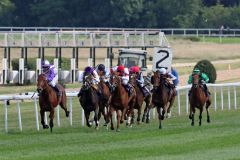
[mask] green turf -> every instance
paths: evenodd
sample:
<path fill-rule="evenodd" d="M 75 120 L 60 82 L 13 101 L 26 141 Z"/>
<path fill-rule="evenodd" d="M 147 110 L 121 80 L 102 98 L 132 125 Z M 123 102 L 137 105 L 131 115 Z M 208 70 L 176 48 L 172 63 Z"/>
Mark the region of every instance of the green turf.
<path fill-rule="evenodd" d="M 54 121 L 55 126 L 52 134 L 49 130 L 43 130 L 40 125 L 40 131 L 37 131 L 35 125 L 35 119 L 34 106 L 32 102 L 27 102 L 21 103 L 21 107 L 23 130 L 21 133 L 18 128 L 18 120 L 16 108 L 16 103 L 12 102 L 8 109 L 8 113 L 9 133 L 5 133 L 4 128 L 4 106 L 0 110 L 0 133 L 0 160 L 11 159 L 32 159 L 36 160 L 41 159 L 57 160 L 66 159 L 124 159 L 177 159 L 190 159 L 194 160 L 205 159 L 238 159 L 240 156 L 240 137 L 239 118 L 240 110 L 234 110 L 228 111 L 227 106 L 227 95 L 224 93 L 224 111 L 220 110 L 220 98 L 218 94 L 218 107 L 217 112 L 213 112 L 213 104 L 210 109 L 211 117 L 211 123 L 207 125 L 206 118 L 206 112 L 204 112 L 202 126 L 198 127 L 198 110 L 196 116 L 196 126 L 190 127 L 190 121 L 185 111 L 185 93 L 181 91 L 181 116 L 178 115 L 176 104 L 174 105 L 172 118 L 163 121 L 163 129 L 159 130 L 155 114 L 155 120 L 151 119 L 151 124 L 133 125 L 133 128 L 126 128 L 125 125 L 121 125 L 121 133 L 115 131 L 107 130 L 102 125 L 97 132 L 94 128 L 81 127 L 81 111 L 78 100 L 75 97 L 73 101 L 73 126 L 70 126 L 69 119 L 65 118 L 62 110 L 60 110 L 61 124 L 60 129 L 56 123 L 56 117 Z M 240 98 L 236 101 L 240 104 Z"/>

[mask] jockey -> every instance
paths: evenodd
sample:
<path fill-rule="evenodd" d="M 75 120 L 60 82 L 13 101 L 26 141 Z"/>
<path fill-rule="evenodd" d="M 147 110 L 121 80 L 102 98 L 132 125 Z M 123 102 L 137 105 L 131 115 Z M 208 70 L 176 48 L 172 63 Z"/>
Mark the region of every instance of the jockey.
<path fill-rule="evenodd" d="M 57 79 L 55 77 L 57 73 L 55 72 L 55 68 L 53 64 L 52 66 L 48 60 L 44 60 L 42 63 L 42 66 L 43 74 L 46 75 L 48 84 L 57 92 L 57 95 L 58 97 L 61 96 L 61 93 L 59 88 L 57 84 L 56 86 Z"/>
<path fill-rule="evenodd" d="M 210 93 L 207 87 L 206 83 L 210 82 L 209 81 L 209 80 L 208 76 L 204 73 L 201 73 L 199 69 L 197 68 L 196 67 L 193 71 L 193 72 L 189 77 L 188 84 L 191 84 L 192 82 L 192 75 L 197 74 L 199 74 L 200 79 L 200 83 L 203 85 L 204 89 L 204 90 L 206 97 L 209 97 Z M 190 92 L 189 93 L 190 95 Z"/>
<path fill-rule="evenodd" d="M 176 78 L 172 73 L 168 72 L 167 71 L 165 68 L 160 68 L 160 70 L 159 71 L 161 76 L 162 74 L 165 79 L 166 77 L 166 81 L 165 81 L 167 85 L 166 85 L 169 89 L 169 95 L 172 95 L 173 91 L 175 87 L 175 84 L 174 86 L 173 82 Z"/>
<path fill-rule="evenodd" d="M 138 66 L 133 66 L 129 69 L 131 75 L 132 74 L 136 74 L 137 76 L 137 83 L 142 92 L 145 98 L 146 97 L 150 94 L 150 93 L 148 89 L 147 89 L 145 85 L 144 87 L 144 79 L 142 73 L 141 71 L 140 73 L 140 70 Z"/>
<path fill-rule="evenodd" d="M 94 68 L 90 66 L 86 66 L 88 67 L 85 67 L 84 72 L 81 73 L 79 77 L 79 81 L 81 84 L 82 82 L 84 86 L 85 82 L 85 76 L 91 74 L 93 75 L 93 78 L 91 83 L 92 83 L 93 88 L 97 90 L 98 92 L 98 88 L 97 86 L 100 81 L 99 77 L 97 73 L 94 69 Z M 83 89 L 83 87 L 82 87 L 79 92 L 77 96 L 80 97 L 82 93 Z"/>
<path fill-rule="evenodd" d="M 103 79 L 105 83 L 109 88 L 111 91 L 111 85 L 109 81 L 110 73 L 110 71 L 104 66 L 106 65 L 100 64 L 98 65 L 97 65 L 95 69 L 96 71 L 99 76 L 99 77 L 103 78 Z"/>
<path fill-rule="evenodd" d="M 117 72 L 120 77 L 121 75 L 122 81 L 122 83 L 125 88 L 127 91 L 129 96 L 131 96 L 132 89 L 133 89 L 131 85 L 127 82 L 129 82 L 129 71 L 127 67 L 126 69 L 123 65 L 119 65 L 117 68 Z"/>

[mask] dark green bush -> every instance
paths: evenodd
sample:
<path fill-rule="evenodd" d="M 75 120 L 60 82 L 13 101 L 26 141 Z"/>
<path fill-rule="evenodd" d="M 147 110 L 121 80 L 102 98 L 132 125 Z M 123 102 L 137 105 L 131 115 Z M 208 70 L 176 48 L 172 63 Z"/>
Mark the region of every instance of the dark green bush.
<path fill-rule="evenodd" d="M 212 63 L 210 61 L 206 60 L 202 60 L 200 61 L 195 65 L 194 69 L 196 68 L 200 69 L 200 71 L 206 74 L 207 74 L 207 75 L 209 78 L 209 83 L 215 83 L 217 77 L 216 70 Z"/>
<path fill-rule="evenodd" d="M 27 64 L 26 66 L 28 70 L 36 70 L 36 58 L 28 58 L 27 60 Z M 62 58 L 62 70 L 70 70 L 70 68 L 71 64 L 70 59 L 66 58 Z M 19 59 L 12 59 L 12 66 L 13 70 L 19 70 Z M 46 57 L 44 58 L 50 61 L 50 63 L 52 63 L 53 65 L 54 57 Z"/>

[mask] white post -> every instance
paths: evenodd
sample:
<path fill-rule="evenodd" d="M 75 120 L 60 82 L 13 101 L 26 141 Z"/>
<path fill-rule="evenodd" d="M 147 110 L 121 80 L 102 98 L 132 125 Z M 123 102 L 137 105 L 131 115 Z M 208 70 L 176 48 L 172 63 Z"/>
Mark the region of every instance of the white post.
<path fill-rule="evenodd" d="M 221 110 L 223 110 L 223 90 L 221 85 Z"/>
<path fill-rule="evenodd" d="M 180 90 L 178 90 L 178 114 L 180 115 L 181 114 L 180 103 Z"/>
<path fill-rule="evenodd" d="M 23 84 L 24 82 L 24 58 L 20 58 L 19 61 L 19 84 Z"/>
<path fill-rule="evenodd" d="M 85 119 L 84 109 L 82 107 L 82 126 L 84 126 L 84 117 Z"/>
<path fill-rule="evenodd" d="M 41 58 L 37 58 L 36 61 L 36 82 L 38 78 L 38 77 L 41 73 L 42 72 L 41 65 Z"/>
<path fill-rule="evenodd" d="M 88 66 L 93 66 L 93 59 L 92 58 L 88 58 Z"/>
<path fill-rule="evenodd" d="M 188 89 L 186 89 L 186 112 L 188 115 L 188 108 L 189 104 L 188 93 Z"/>
<path fill-rule="evenodd" d="M 34 98 L 34 105 L 35 109 L 36 121 L 36 127 L 39 132 L 39 124 L 38 115 L 37 102 L 36 98 Z"/>
<path fill-rule="evenodd" d="M 70 112 L 70 124 L 72 127 L 72 97 L 70 97 L 70 110 L 69 108 Z"/>
<path fill-rule="evenodd" d="M 234 86 L 234 108 L 236 111 L 237 107 L 237 99 L 236 96 L 237 98 L 236 91 L 236 86 Z"/>
<path fill-rule="evenodd" d="M 228 110 L 232 109 L 231 108 L 230 93 L 230 87 L 228 85 Z"/>
<path fill-rule="evenodd" d="M 214 109 L 216 112 L 217 108 L 217 104 L 216 91 L 216 86 L 214 86 Z"/>
<path fill-rule="evenodd" d="M 105 64 L 106 68 L 108 68 L 109 70 L 110 66 L 110 59 L 109 58 L 105 58 Z"/>
<path fill-rule="evenodd" d="M 56 73 L 55 79 L 58 81 L 59 79 L 58 70 L 59 72 L 59 64 L 58 66 L 59 62 L 58 58 L 54 58 L 55 74 Z"/>
<path fill-rule="evenodd" d="M 59 128 L 60 126 L 60 118 L 59 105 L 57 107 L 57 124 Z"/>
<path fill-rule="evenodd" d="M 19 126 L 20 131 L 22 131 L 22 126 L 21 113 L 20 108 L 19 101 L 17 101 L 17 110 L 18 114 Z"/>
<path fill-rule="evenodd" d="M 46 111 L 44 114 L 45 119 L 43 120 L 45 120 L 45 124 L 48 124 L 47 115 Z"/>
<path fill-rule="evenodd" d="M 8 112 L 7 105 L 7 100 L 4 101 L 5 111 L 5 131 L 8 132 L 8 114 L 7 116 Z"/>
<path fill-rule="evenodd" d="M 2 61 L 2 65 L 3 63 L 2 68 L 3 66 L 3 72 L 2 70 L 3 74 L 2 72 L 3 77 L 2 81 L 4 85 L 5 84 L 7 83 L 7 79 L 8 65 L 7 58 L 3 58 Z"/>
<path fill-rule="evenodd" d="M 71 73 L 70 71 L 71 75 L 71 82 L 74 83 L 75 81 L 75 76 L 76 64 L 75 66 L 76 59 L 75 58 L 71 58 Z"/>

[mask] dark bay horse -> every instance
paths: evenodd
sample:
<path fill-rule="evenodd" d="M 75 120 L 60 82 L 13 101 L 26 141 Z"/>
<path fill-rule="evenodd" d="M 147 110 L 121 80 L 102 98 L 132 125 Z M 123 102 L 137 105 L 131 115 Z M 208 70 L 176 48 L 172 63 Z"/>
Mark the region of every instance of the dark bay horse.
<path fill-rule="evenodd" d="M 101 91 L 100 102 L 99 100 L 99 105 L 100 111 L 99 109 L 100 114 L 99 112 L 99 118 L 98 116 L 99 120 L 101 116 L 101 112 L 104 117 L 105 122 L 107 122 L 107 115 L 109 108 L 110 98 L 111 94 L 110 89 L 106 84 L 104 80 L 107 77 L 102 76 L 101 78 L 100 76 L 100 81 L 99 86 Z M 107 124 L 108 123 L 103 124 L 106 126 Z"/>
<path fill-rule="evenodd" d="M 204 107 L 205 106 L 206 106 L 207 116 L 207 122 L 210 123 L 209 109 L 208 111 L 208 109 L 211 104 L 211 99 L 205 95 L 204 89 L 200 82 L 199 74 L 194 74 L 192 78 L 192 86 L 190 90 L 189 98 L 190 106 L 190 112 L 189 119 L 191 119 L 192 120 L 191 125 L 194 126 L 194 120 L 195 108 L 198 108 L 200 110 L 199 121 L 199 126 L 201 126 L 202 114 Z"/>
<path fill-rule="evenodd" d="M 152 102 L 153 106 L 156 106 L 158 114 L 159 124 L 159 128 L 161 129 L 162 127 L 161 120 L 164 120 L 164 114 L 169 111 L 170 111 L 170 107 L 173 105 L 175 97 L 173 98 L 168 94 L 169 90 L 164 83 L 165 83 L 165 77 L 161 76 L 159 71 L 156 71 L 152 77 L 152 81 L 154 89 L 152 97 Z"/>
<path fill-rule="evenodd" d="M 41 119 L 41 123 L 43 127 L 43 129 L 45 129 L 49 128 L 49 127 L 45 122 L 44 120 L 45 112 L 48 111 L 50 112 L 49 118 L 50 118 L 50 128 L 52 133 L 53 123 L 53 121 L 55 109 L 56 106 L 57 108 L 57 105 L 60 105 L 65 112 L 67 118 L 69 115 L 69 111 L 67 110 L 66 103 L 67 100 L 66 95 L 65 89 L 59 84 L 60 92 L 62 92 L 62 97 L 61 95 L 58 99 L 57 96 L 57 95 L 55 91 L 52 87 L 48 85 L 46 76 L 44 74 L 40 74 L 38 77 L 37 84 L 37 90 L 39 94 L 39 100 Z"/>
<path fill-rule="evenodd" d="M 91 74 L 87 74 L 89 75 L 85 75 L 85 82 L 83 86 L 82 86 L 83 91 L 79 99 L 79 101 L 81 105 L 84 110 L 85 117 L 87 126 L 89 127 L 93 126 L 92 125 L 89 120 L 90 112 L 94 111 L 94 119 L 96 127 L 96 130 L 98 130 L 99 126 L 99 97 L 97 89 L 95 88 L 93 82 L 92 84 L 93 75 Z"/>
<path fill-rule="evenodd" d="M 110 107 L 108 115 L 110 117 L 111 125 L 111 129 L 114 130 L 114 127 L 112 117 L 113 112 L 116 111 L 117 115 L 117 129 L 118 133 L 120 131 L 119 126 L 120 128 L 120 123 L 123 123 L 125 116 L 127 113 L 128 120 L 127 125 L 130 125 L 131 123 L 131 115 L 133 108 L 135 104 L 135 101 L 136 93 L 134 89 L 130 97 L 129 98 L 128 93 L 126 90 L 123 86 L 121 81 L 122 81 L 120 76 L 119 76 L 115 73 L 114 72 L 111 76 L 110 82 L 112 83 L 113 90 L 110 102 Z M 120 110 L 122 113 L 121 117 L 120 115 Z"/>
<path fill-rule="evenodd" d="M 149 106 L 151 102 L 151 94 L 150 94 L 145 97 L 144 96 L 143 92 L 142 92 L 140 87 L 137 81 L 137 75 L 135 74 L 131 74 L 130 77 L 130 81 L 129 81 L 132 86 L 133 86 L 135 90 L 137 95 L 136 97 L 136 101 L 134 107 L 134 109 L 136 109 L 138 114 L 137 119 L 138 124 L 140 124 L 140 119 L 142 108 L 143 103 L 145 100 L 146 106 L 145 108 L 149 108 Z M 134 123 L 134 111 L 132 114 L 132 123 Z"/>

